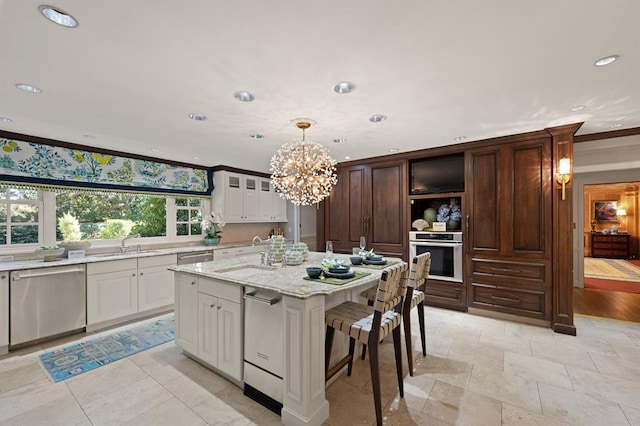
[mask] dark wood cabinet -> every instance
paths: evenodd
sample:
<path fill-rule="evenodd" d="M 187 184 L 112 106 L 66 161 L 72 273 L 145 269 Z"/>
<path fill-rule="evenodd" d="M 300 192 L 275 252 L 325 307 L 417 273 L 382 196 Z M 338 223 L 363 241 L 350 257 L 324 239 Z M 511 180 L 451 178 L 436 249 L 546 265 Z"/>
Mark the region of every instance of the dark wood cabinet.
<path fill-rule="evenodd" d="M 552 239 L 551 170 L 551 138 L 541 138 L 533 140 L 499 145 L 467 151 L 465 170 L 467 174 L 466 199 L 466 230 L 465 234 L 466 256 L 465 262 L 468 306 L 547 320 L 551 320 L 551 289 L 552 285 L 551 266 Z"/>
<path fill-rule="evenodd" d="M 630 234 L 614 234 L 592 233 L 591 236 L 591 257 L 610 258 L 614 258 L 629 259 L 629 248 Z"/>
<path fill-rule="evenodd" d="M 338 169 L 338 183 L 333 189 L 331 195 L 325 204 L 325 239 L 333 242 L 334 251 L 338 253 L 351 253 L 353 248 L 359 246 L 359 240 L 362 235 L 366 236 L 368 250 L 373 247 L 376 252 L 387 256 L 404 257 L 407 250 L 407 242 L 408 228 L 406 223 L 406 162 L 402 160 L 355 165 Z"/>

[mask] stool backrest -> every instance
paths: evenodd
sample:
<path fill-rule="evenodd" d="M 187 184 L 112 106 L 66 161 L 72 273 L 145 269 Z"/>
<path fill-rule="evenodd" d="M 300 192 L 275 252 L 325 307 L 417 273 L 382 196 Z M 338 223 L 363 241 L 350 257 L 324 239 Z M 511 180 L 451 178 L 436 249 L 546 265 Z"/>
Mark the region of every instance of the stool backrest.
<path fill-rule="evenodd" d="M 431 262 L 431 252 L 427 252 L 416 256 L 412 260 L 408 281 L 408 286 L 414 289 L 422 287 L 428 278 Z"/>
<path fill-rule="evenodd" d="M 408 264 L 402 261 L 397 264 L 388 267 L 383 270 L 381 278 L 379 280 L 378 287 L 374 304 L 374 310 L 380 312 L 385 312 L 392 309 L 400 303 L 401 303 L 406 294 L 408 277 Z"/>

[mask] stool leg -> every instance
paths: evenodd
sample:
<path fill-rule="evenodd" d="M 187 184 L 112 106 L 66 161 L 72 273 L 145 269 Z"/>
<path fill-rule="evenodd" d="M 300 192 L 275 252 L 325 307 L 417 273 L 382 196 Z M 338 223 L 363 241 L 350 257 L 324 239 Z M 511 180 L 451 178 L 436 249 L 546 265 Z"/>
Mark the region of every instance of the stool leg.
<path fill-rule="evenodd" d="M 349 353 L 348 374 L 348 376 L 351 376 L 353 361 L 354 357 L 355 345 L 356 342 L 354 338 L 350 337 Z"/>
<path fill-rule="evenodd" d="M 379 374 L 378 346 L 376 341 L 370 338 L 370 344 L 373 343 L 369 349 L 369 353 L 370 367 L 372 383 L 377 425 L 382 426 L 382 418 L 381 395 L 380 379 Z"/>
<path fill-rule="evenodd" d="M 327 326 L 326 330 L 325 341 L 325 378 L 326 378 L 329 370 L 330 364 L 330 359 L 332 350 L 332 346 L 335 330 L 331 326 Z"/>
<path fill-rule="evenodd" d="M 404 309 L 402 322 L 404 327 L 405 341 L 408 363 L 409 372 L 410 376 L 413 376 L 413 360 L 412 339 L 410 319 L 411 309 Z"/>
<path fill-rule="evenodd" d="M 420 330 L 423 356 L 426 356 L 426 342 L 425 323 L 424 306 L 424 302 L 420 302 L 417 306 Z"/>
<path fill-rule="evenodd" d="M 401 337 L 400 328 L 398 325 L 393 331 L 394 350 L 395 354 L 397 375 L 398 377 L 398 381 L 399 393 L 402 398 L 404 395 L 403 383 L 402 370 L 401 343 Z M 369 352 L 372 352 L 371 348 Z M 372 354 L 370 354 L 371 359 Z"/>
<path fill-rule="evenodd" d="M 361 360 L 364 360 L 366 355 L 367 345 L 365 344 L 363 344 L 361 358 Z"/>

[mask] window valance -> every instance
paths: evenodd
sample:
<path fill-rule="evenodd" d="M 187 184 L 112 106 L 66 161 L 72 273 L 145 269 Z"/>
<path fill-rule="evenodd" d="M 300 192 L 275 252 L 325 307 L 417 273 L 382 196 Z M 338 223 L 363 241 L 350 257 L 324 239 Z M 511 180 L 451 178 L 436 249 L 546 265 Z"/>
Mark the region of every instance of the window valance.
<path fill-rule="evenodd" d="M 209 196 L 213 188 L 211 169 L 192 167 L 92 151 L 37 143 L 7 138 L 0 138 L 0 180 L 21 183 L 30 183 L 42 186 L 103 189 L 203 196 Z"/>

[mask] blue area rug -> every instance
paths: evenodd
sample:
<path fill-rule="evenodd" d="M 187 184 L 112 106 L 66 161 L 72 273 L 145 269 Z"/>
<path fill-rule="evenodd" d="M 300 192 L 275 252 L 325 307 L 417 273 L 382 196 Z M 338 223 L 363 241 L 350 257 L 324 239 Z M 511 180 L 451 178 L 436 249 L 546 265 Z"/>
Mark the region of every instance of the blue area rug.
<path fill-rule="evenodd" d="M 70 378 L 99 367 L 172 340 L 175 336 L 174 317 L 163 318 L 156 321 L 117 332 L 94 339 L 85 341 L 45 353 L 39 356 L 42 365 L 54 382 L 58 382 Z"/>

